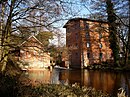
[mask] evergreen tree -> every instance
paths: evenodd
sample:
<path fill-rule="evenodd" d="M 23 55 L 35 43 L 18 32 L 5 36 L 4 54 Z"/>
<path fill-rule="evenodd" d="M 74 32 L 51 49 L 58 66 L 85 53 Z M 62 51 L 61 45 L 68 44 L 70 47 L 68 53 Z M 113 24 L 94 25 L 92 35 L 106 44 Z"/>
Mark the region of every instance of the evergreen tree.
<path fill-rule="evenodd" d="M 115 65 L 119 65 L 119 47 L 117 33 L 117 28 L 116 19 L 117 21 L 116 17 L 113 6 L 113 2 L 112 4 L 111 0 L 106 0 L 107 10 L 108 18 L 107 18 L 109 25 L 108 23 L 109 27 L 109 32 L 110 34 L 109 35 L 110 47 L 112 50 L 114 59 L 114 63 Z"/>
<path fill-rule="evenodd" d="M 130 55 L 129 52 L 129 43 L 130 39 L 129 30 L 129 14 L 130 16 L 129 9 L 129 0 L 91 0 L 89 1 L 84 1 L 85 3 L 90 4 L 90 6 L 89 8 L 91 12 L 90 17 L 91 19 L 95 19 L 108 21 L 109 25 L 109 29 L 110 35 L 109 40 L 110 38 L 110 46 L 112 50 L 115 64 L 118 65 L 119 65 L 119 53 L 123 59 L 123 62 L 121 59 L 120 64 L 128 65 L 128 56 Z M 85 8 L 87 7 L 84 3 Z"/>

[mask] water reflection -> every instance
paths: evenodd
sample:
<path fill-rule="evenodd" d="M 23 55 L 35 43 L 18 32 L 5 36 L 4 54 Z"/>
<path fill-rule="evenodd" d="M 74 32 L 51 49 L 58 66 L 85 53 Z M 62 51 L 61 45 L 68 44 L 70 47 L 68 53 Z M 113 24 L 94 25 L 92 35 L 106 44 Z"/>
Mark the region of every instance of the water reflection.
<path fill-rule="evenodd" d="M 116 92 L 117 94 L 118 89 L 122 87 L 123 88 L 124 88 L 127 93 L 127 95 L 130 95 L 130 73 L 122 73 L 110 72 L 96 71 L 80 70 L 66 70 L 54 69 L 51 71 L 47 70 L 41 71 L 32 71 L 24 72 L 22 76 L 21 77 L 22 79 L 27 78 L 29 78 L 31 83 L 35 85 L 35 84 L 39 83 L 43 83 L 58 84 L 72 84 L 77 83 L 82 86 L 84 85 L 86 86 L 95 88 L 97 90 L 102 90 L 104 92 L 109 93 L 113 95 L 115 95 Z"/>
<path fill-rule="evenodd" d="M 46 69 L 47 70 L 41 71 L 31 71 L 23 72 L 23 74 L 22 74 L 20 79 L 21 81 L 29 84 L 30 83 L 33 85 L 44 83 L 50 83 L 51 76 L 51 72 L 50 71 Z"/>

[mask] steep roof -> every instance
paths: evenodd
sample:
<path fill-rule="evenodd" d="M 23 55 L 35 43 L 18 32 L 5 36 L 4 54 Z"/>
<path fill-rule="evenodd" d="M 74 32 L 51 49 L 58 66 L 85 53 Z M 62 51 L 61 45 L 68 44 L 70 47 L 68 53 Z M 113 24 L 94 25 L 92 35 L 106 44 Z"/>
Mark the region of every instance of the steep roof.
<path fill-rule="evenodd" d="M 43 46 L 43 44 L 33 35 L 32 34 L 29 38 L 19 45 L 22 46 L 23 45 L 27 42 L 32 39 L 36 40 L 39 44 Z"/>
<path fill-rule="evenodd" d="M 73 21 L 77 21 L 81 20 L 86 21 L 96 22 L 103 23 L 108 23 L 108 22 L 100 20 L 95 20 L 84 18 L 73 18 L 69 20 L 68 21 L 63 27 L 64 28 L 66 28 L 69 24 L 69 23 Z"/>

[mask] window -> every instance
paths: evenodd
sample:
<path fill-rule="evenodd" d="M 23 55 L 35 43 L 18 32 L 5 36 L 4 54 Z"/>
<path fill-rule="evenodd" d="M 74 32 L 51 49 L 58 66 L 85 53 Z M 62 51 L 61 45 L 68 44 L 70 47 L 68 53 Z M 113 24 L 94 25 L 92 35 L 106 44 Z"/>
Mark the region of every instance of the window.
<path fill-rule="evenodd" d="M 77 41 L 78 38 L 78 34 L 76 32 L 75 37 Z"/>
<path fill-rule="evenodd" d="M 78 43 L 75 44 L 78 49 Z"/>
<path fill-rule="evenodd" d="M 78 53 L 76 51 L 75 55 L 78 56 Z"/>
<path fill-rule="evenodd" d="M 23 54 L 25 52 L 23 50 L 19 50 L 21 51 L 19 52 Z"/>
<path fill-rule="evenodd" d="M 102 48 L 102 44 L 100 42 L 99 47 L 100 48 Z"/>
<path fill-rule="evenodd" d="M 90 36 L 88 32 L 86 32 L 86 37 L 89 37 Z"/>
<path fill-rule="evenodd" d="M 90 53 L 87 53 L 87 57 L 90 58 Z"/>
<path fill-rule="evenodd" d="M 30 55 L 29 51 L 27 57 L 30 58 L 31 57 L 31 53 Z"/>
<path fill-rule="evenodd" d="M 100 60 L 102 58 L 103 54 L 104 53 L 100 53 L 99 56 Z"/>
<path fill-rule="evenodd" d="M 100 32 L 99 37 L 100 40 L 102 38 L 102 34 Z"/>
<path fill-rule="evenodd" d="M 86 29 L 89 29 L 89 25 L 90 24 L 86 23 Z"/>
<path fill-rule="evenodd" d="M 33 52 L 34 56 L 37 55 L 37 51 L 34 50 Z"/>
<path fill-rule="evenodd" d="M 87 47 L 90 47 L 90 43 L 88 41 L 87 43 Z"/>

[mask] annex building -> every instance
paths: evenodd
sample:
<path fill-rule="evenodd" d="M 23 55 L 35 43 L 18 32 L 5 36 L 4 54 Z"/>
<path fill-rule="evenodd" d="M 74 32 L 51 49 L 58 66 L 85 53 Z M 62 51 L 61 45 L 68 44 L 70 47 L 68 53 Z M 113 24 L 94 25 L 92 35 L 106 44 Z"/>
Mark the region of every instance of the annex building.
<path fill-rule="evenodd" d="M 20 45 L 20 55 L 19 60 L 27 64 L 22 68 L 27 68 L 28 70 L 31 69 L 29 70 L 33 69 L 31 70 L 35 69 L 39 69 L 48 68 L 50 65 L 50 54 L 49 52 L 45 52 L 44 49 L 44 45 L 34 36 L 30 36 L 29 38 Z"/>

